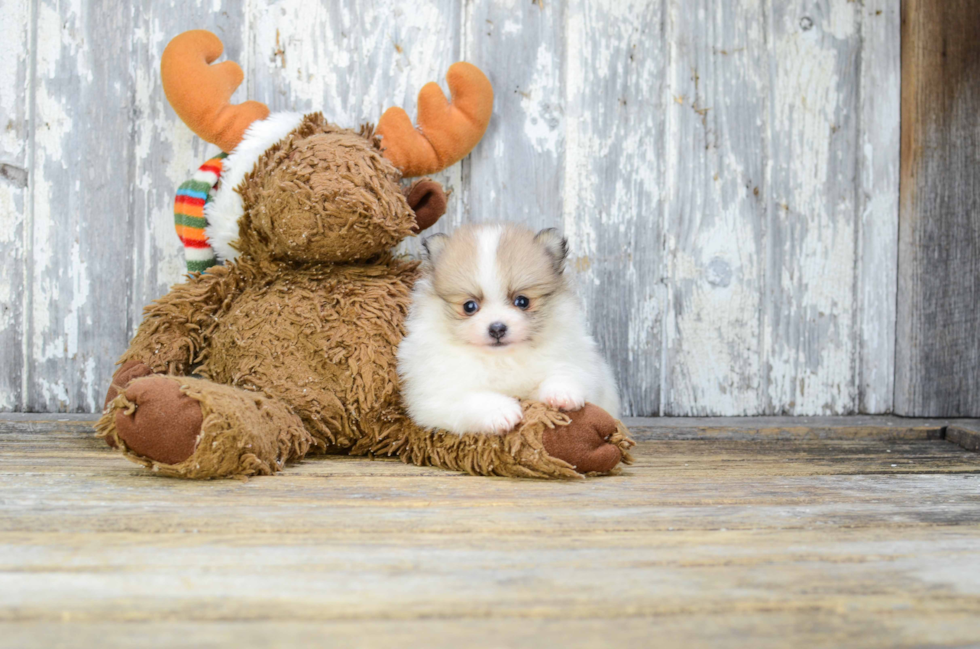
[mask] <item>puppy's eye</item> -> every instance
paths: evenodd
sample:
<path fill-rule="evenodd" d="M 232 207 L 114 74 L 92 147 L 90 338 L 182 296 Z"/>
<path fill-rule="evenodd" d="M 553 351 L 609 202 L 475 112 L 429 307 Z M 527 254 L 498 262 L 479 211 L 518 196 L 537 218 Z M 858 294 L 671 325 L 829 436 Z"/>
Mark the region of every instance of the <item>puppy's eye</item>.
<path fill-rule="evenodd" d="M 526 296 L 520 295 L 514 299 L 514 305 L 519 308 L 523 310 L 527 309 L 530 305 L 530 300 Z"/>
<path fill-rule="evenodd" d="M 479 310 L 479 305 L 475 300 L 470 300 L 463 304 L 464 313 L 468 315 L 472 315 Z"/>

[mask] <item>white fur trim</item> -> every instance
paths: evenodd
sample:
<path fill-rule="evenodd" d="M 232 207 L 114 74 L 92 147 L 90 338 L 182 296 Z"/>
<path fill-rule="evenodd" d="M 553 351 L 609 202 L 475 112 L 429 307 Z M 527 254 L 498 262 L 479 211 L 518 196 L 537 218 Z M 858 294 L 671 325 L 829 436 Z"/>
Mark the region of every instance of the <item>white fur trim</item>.
<path fill-rule="evenodd" d="M 219 260 L 235 260 L 239 254 L 230 244 L 239 238 L 239 219 L 245 214 L 240 194 L 235 190 L 254 166 L 263 153 L 298 127 L 303 117 L 300 113 L 284 112 L 271 114 L 266 120 L 257 121 L 250 125 L 242 140 L 223 162 L 223 167 L 220 186 L 213 199 L 205 206 L 205 216 L 207 220 L 206 235 Z"/>

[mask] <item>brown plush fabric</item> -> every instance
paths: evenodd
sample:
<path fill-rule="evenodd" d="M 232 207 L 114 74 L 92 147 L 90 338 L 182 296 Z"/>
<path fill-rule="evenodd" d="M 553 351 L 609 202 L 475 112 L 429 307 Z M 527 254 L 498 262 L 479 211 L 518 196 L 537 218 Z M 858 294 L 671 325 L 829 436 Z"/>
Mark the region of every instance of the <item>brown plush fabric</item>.
<path fill-rule="evenodd" d="M 153 371 L 149 366 L 142 362 L 137 360 L 130 360 L 123 363 L 113 376 L 112 382 L 108 390 L 103 408 L 104 410 L 108 405 L 119 393 L 123 389 L 133 380 L 140 377 L 152 375 Z M 114 440 L 106 438 L 109 445 L 115 448 Z"/>
<path fill-rule="evenodd" d="M 365 435 L 369 423 L 380 413 L 400 413 L 395 351 L 403 333 L 403 323 L 410 301 L 410 291 L 417 275 L 417 264 L 388 258 L 373 264 L 288 266 L 281 264 L 257 264 L 243 259 L 236 265 L 264 276 L 264 281 L 247 288 L 237 297 L 234 309 L 219 315 L 210 348 L 222 352 L 206 354 L 196 372 L 217 382 L 239 386 L 249 390 L 261 390 L 283 401 L 302 418 L 310 433 L 326 445 L 349 448 Z"/>
<path fill-rule="evenodd" d="M 628 465 L 632 460 L 627 451 L 633 444 L 621 423 L 597 406 L 588 403 L 581 409 L 567 414 L 572 423 L 563 428 L 555 428 L 545 431 L 542 439 L 545 450 L 551 455 L 564 460 L 574 467 L 576 471 L 584 474 L 609 472 L 623 459 Z"/>
<path fill-rule="evenodd" d="M 108 405 L 118 394 L 120 390 L 124 389 L 132 380 L 153 374 L 153 370 L 143 362 L 135 360 L 129 360 L 122 364 L 114 375 L 104 403 L 104 407 Z"/>
<path fill-rule="evenodd" d="M 601 411 L 569 416 L 535 402 L 524 403 L 525 417 L 517 429 L 503 436 L 459 435 L 418 428 L 407 418 L 399 390 L 396 351 L 401 339 L 419 264 L 393 257 L 389 250 L 410 233 L 417 221 L 390 162 L 381 157 L 369 127 L 356 132 L 327 124 L 319 114 L 312 114 L 292 134 L 266 152 L 239 188 L 246 211 L 239 223 L 238 260 L 192 276 L 150 306 L 122 362 L 129 372 L 137 362 L 161 376 L 137 378 L 110 401 L 97 429 L 131 459 L 167 476 L 206 478 L 270 474 L 311 451 L 396 456 L 408 462 L 483 475 L 547 478 L 578 478 L 587 473 L 610 470 L 621 458 L 628 463 L 630 440 L 620 424 Z M 421 185 L 430 198 L 419 203 L 421 212 L 444 196 L 439 188 Z"/>
<path fill-rule="evenodd" d="M 587 471 L 575 467 L 563 459 L 550 453 L 546 447 L 545 440 L 550 435 L 558 436 L 574 427 L 567 415 L 550 409 L 542 403 L 526 401 L 522 403 L 525 418 L 516 429 L 503 435 L 466 434 L 460 435 L 443 431 L 420 429 L 404 416 L 389 423 L 370 449 L 363 443 L 353 449 L 354 454 L 372 453 L 398 456 L 407 463 L 435 466 L 476 475 L 528 478 L 581 479 Z M 624 463 L 632 463 L 632 458 L 627 450 L 634 444 L 620 423 L 620 428 L 606 441 L 594 449 L 597 455 L 622 457 Z M 592 475 L 607 472 L 614 467 L 614 463 L 606 469 L 589 471 Z M 571 439 L 578 438 L 578 431 L 570 430 Z M 594 431 L 589 430 L 590 441 L 595 439 Z M 555 448 L 563 448 L 559 443 Z"/>
<path fill-rule="evenodd" d="M 274 474 L 289 463 L 303 458 L 315 442 L 303 427 L 302 422 L 281 403 L 261 393 L 247 391 L 194 378 L 169 376 L 145 378 L 134 381 L 132 388 L 140 383 L 163 380 L 176 386 L 182 397 L 197 404 L 201 417 L 200 432 L 193 454 L 178 463 L 143 453 L 128 445 L 119 424 L 118 413 L 137 412 L 141 406 L 129 400 L 126 394 L 119 395 L 96 425 L 99 436 L 114 439 L 128 458 L 162 475 L 200 479 Z M 172 435 L 174 428 L 164 426 L 157 429 L 161 435 Z"/>
<path fill-rule="evenodd" d="M 434 225 L 439 218 L 445 213 L 447 206 L 447 197 L 440 184 L 427 178 L 416 181 L 407 192 L 407 202 L 415 214 L 416 226 L 412 231 L 416 233 L 423 231 Z"/>
<path fill-rule="evenodd" d="M 167 376 L 157 375 L 133 381 L 124 391 L 129 407 L 115 411 L 116 436 L 123 441 L 129 450 L 141 456 L 152 457 L 162 463 L 175 464 L 182 462 L 194 453 L 203 418 L 199 403 L 181 392 L 180 383 Z"/>
<path fill-rule="evenodd" d="M 217 326 L 217 316 L 228 309 L 243 288 L 259 280 L 250 267 L 229 264 L 210 268 L 204 273 L 191 275 L 186 282 L 172 287 L 169 293 L 144 308 L 144 318 L 128 348 L 119 361 L 122 365 L 132 360 L 144 363 L 156 373 L 189 374 L 195 364 L 201 361 L 210 350 L 210 337 Z"/>
<path fill-rule="evenodd" d="M 398 185 L 399 173 L 380 153 L 367 126 L 359 133 L 328 124 L 319 112 L 307 116 L 295 131 L 263 154 L 240 188 L 245 209 L 240 225 L 241 239 L 233 246 L 257 258 L 306 262 L 332 262 L 364 260 L 388 251 L 410 234 L 416 225 L 415 217 Z"/>

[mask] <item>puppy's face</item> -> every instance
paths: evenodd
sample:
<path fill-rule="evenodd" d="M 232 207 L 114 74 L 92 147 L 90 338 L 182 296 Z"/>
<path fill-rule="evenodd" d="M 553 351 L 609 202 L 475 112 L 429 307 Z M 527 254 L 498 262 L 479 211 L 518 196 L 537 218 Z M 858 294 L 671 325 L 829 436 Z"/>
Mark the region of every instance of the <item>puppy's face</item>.
<path fill-rule="evenodd" d="M 494 352 L 514 349 L 533 343 L 551 315 L 554 298 L 566 289 L 562 275 L 566 249 L 565 240 L 552 228 L 535 234 L 524 227 L 508 224 L 463 227 L 451 236 L 435 235 L 425 240 L 426 268 L 436 298 L 440 303 L 450 334 L 459 341 Z"/>

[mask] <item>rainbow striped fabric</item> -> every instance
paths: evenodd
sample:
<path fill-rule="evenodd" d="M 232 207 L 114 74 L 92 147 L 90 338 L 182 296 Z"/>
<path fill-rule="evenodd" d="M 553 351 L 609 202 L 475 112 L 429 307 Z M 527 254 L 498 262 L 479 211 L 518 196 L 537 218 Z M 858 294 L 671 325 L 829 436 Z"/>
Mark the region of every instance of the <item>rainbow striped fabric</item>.
<path fill-rule="evenodd" d="M 180 185 L 177 192 L 174 209 L 176 232 L 184 246 L 185 256 L 188 272 L 203 272 L 218 262 L 205 233 L 207 223 L 204 210 L 206 204 L 211 201 L 221 177 L 224 159 L 229 154 L 220 153 L 203 164 L 191 179 Z"/>

